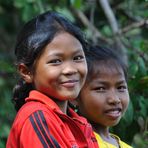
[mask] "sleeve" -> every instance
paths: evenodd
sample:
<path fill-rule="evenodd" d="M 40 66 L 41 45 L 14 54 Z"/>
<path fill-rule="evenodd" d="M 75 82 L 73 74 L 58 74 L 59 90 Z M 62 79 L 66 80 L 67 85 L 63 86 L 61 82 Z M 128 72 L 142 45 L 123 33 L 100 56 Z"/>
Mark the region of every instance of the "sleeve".
<path fill-rule="evenodd" d="M 51 127 L 53 127 L 52 123 L 50 123 L 48 117 L 50 117 L 46 115 L 48 114 L 40 110 L 39 110 L 37 111 L 36 111 L 29 116 L 25 122 L 21 131 L 20 138 L 20 148 L 26 148 L 24 147 L 30 148 L 34 147 L 55 148 L 60 148 L 60 144 L 58 142 L 51 133 L 49 129 Z"/>

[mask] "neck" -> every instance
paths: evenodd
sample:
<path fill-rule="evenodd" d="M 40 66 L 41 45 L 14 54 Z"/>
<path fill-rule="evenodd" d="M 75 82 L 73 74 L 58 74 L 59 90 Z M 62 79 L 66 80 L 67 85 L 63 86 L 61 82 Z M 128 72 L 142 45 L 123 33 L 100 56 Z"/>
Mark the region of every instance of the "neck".
<path fill-rule="evenodd" d="M 114 137 L 111 136 L 109 132 L 109 127 L 104 126 L 97 124 L 93 124 L 92 122 L 93 130 L 97 133 L 98 133 L 103 140 L 104 141 L 105 141 L 116 146 L 117 147 L 119 147 L 118 140 Z"/>
<path fill-rule="evenodd" d="M 68 102 L 67 100 L 60 100 L 52 96 L 49 96 L 49 98 L 51 98 L 58 106 L 64 114 L 67 114 Z"/>
<path fill-rule="evenodd" d="M 109 134 L 109 127 L 103 126 L 104 125 L 96 124 L 96 123 L 92 123 L 93 129 L 95 132 L 98 133 L 101 137 L 103 136 L 103 137 L 109 137 L 111 135 Z M 103 135 L 101 136 L 101 135 Z"/>
<path fill-rule="evenodd" d="M 67 114 L 67 107 L 68 101 L 58 100 L 54 100 L 55 102 L 59 107 L 63 113 Z"/>

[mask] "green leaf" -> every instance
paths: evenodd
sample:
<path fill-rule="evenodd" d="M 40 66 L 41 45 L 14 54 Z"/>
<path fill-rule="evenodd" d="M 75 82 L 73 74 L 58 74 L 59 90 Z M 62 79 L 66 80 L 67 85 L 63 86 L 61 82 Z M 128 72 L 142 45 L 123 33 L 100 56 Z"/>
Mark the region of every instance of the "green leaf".
<path fill-rule="evenodd" d="M 136 134 L 134 137 L 134 144 L 135 144 L 137 148 L 146 148 L 144 146 L 144 144 L 145 146 L 144 141 L 141 134 Z"/>
<path fill-rule="evenodd" d="M 8 137 L 9 132 L 10 130 L 10 126 L 6 125 L 8 124 L 3 124 L 1 127 L 1 132 L 0 136 L 3 137 Z"/>
<path fill-rule="evenodd" d="M 21 8 L 25 6 L 26 5 L 26 1 L 24 0 L 15 0 L 14 2 L 14 6 L 18 8 Z"/>
<path fill-rule="evenodd" d="M 112 34 L 112 32 L 109 26 L 105 25 L 102 29 L 103 34 L 108 35 L 106 36 L 111 36 Z"/>
<path fill-rule="evenodd" d="M 147 117 L 147 113 L 148 107 L 146 106 L 146 102 L 147 100 L 143 98 L 145 97 L 141 96 L 139 104 L 140 106 L 140 112 L 142 116 L 146 118 Z"/>
<path fill-rule="evenodd" d="M 139 68 L 137 64 L 131 63 L 130 67 L 129 68 L 129 74 L 132 76 L 130 77 L 134 77 L 138 71 Z"/>
<path fill-rule="evenodd" d="M 82 5 L 82 0 L 70 0 L 71 5 L 78 9 L 80 9 Z"/>
<path fill-rule="evenodd" d="M 72 14 L 69 10 L 65 8 L 61 8 L 57 7 L 56 10 L 57 11 L 64 15 L 66 17 L 73 22 L 75 21 L 75 19 Z"/>
<path fill-rule="evenodd" d="M 0 148 L 5 148 L 6 146 L 5 147 L 5 143 L 0 137 Z"/>
<path fill-rule="evenodd" d="M 5 83 L 4 79 L 0 77 L 0 88 L 3 87 L 3 86 Z"/>
<path fill-rule="evenodd" d="M 147 73 L 145 64 L 144 60 L 140 57 L 137 59 L 139 64 L 139 68 L 142 73 L 142 74 L 146 75 L 146 73 Z"/>
<path fill-rule="evenodd" d="M 26 0 L 27 2 L 32 3 L 36 2 L 36 0 Z M 38 1 L 39 0 L 37 0 L 37 1 Z"/>
<path fill-rule="evenodd" d="M 140 83 L 146 87 L 148 87 L 148 76 L 146 76 L 142 77 L 139 81 Z"/>

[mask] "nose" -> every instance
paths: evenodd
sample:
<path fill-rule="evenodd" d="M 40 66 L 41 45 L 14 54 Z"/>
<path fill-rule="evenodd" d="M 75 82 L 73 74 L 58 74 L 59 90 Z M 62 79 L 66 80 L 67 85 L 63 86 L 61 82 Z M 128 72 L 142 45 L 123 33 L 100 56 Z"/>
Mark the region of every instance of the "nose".
<path fill-rule="evenodd" d="M 121 102 L 121 98 L 119 97 L 118 92 L 115 91 L 117 90 L 111 90 L 109 94 L 108 95 L 108 103 L 110 104 L 114 104 L 115 105 L 120 103 Z"/>
<path fill-rule="evenodd" d="M 62 73 L 65 75 L 72 75 L 78 72 L 77 71 L 77 70 L 74 63 L 70 62 L 68 62 L 63 65 L 63 69 Z"/>

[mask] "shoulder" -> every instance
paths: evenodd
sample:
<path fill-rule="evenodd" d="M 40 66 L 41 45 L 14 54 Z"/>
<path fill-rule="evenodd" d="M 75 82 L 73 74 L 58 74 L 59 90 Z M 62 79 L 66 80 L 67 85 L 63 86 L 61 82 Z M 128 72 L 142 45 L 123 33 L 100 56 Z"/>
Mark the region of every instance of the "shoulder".
<path fill-rule="evenodd" d="M 45 129 L 49 128 L 54 129 L 54 128 L 58 129 L 59 127 L 56 126 L 62 124 L 60 119 L 59 118 L 54 112 L 53 110 L 49 108 L 44 104 L 37 102 L 35 102 L 31 101 L 22 106 L 22 107 L 17 114 L 12 126 L 11 131 L 11 133 L 18 135 L 22 134 L 23 133 L 27 134 L 26 132 L 31 133 L 38 130 L 36 130 L 37 128 L 39 129 L 43 127 Z"/>
<path fill-rule="evenodd" d="M 98 143 L 102 143 L 103 141 L 99 134 L 95 132 L 94 133 L 94 134 L 98 142 Z"/>
<path fill-rule="evenodd" d="M 30 120 L 35 117 L 36 117 L 36 118 L 40 116 L 41 117 L 43 117 L 43 114 L 46 118 L 47 116 L 52 118 L 53 117 L 52 115 L 54 114 L 52 110 L 52 109 L 47 108 L 47 106 L 46 105 L 39 102 L 31 101 L 32 102 L 28 102 L 21 107 L 16 116 L 14 121 L 13 126 L 16 126 L 21 128 L 21 125 L 22 127 L 25 121 L 26 123 L 26 120 Z"/>
<path fill-rule="evenodd" d="M 45 105 L 39 102 L 31 101 L 32 102 L 28 102 L 23 105 L 18 112 L 16 118 L 20 118 L 24 119 L 31 115 L 32 113 L 38 110 L 41 110 L 46 111 L 47 109 Z"/>
<path fill-rule="evenodd" d="M 120 143 L 121 147 L 128 148 L 133 148 L 131 146 L 124 142 L 120 140 Z"/>
<path fill-rule="evenodd" d="M 128 148 L 132 148 L 132 147 L 120 139 L 117 135 L 113 134 L 110 134 L 113 136 L 118 140 L 121 147 Z"/>
<path fill-rule="evenodd" d="M 43 104 L 36 102 L 29 102 L 22 106 L 22 107 L 17 114 L 17 115 L 11 129 L 8 139 L 7 145 L 8 147 L 11 145 L 20 145 L 20 143 L 23 147 L 27 147 L 28 145 L 34 147 L 43 147 L 41 146 L 49 147 L 46 145 L 57 145 L 59 148 L 59 144 L 57 142 L 50 133 L 49 129 L 50 127 L 50 130 L 55 129 L 55 124 L 58 123 L 58 122 L 55 123 L 56 120 L 53 115 L 52 117 L 53 113 L 52 110 L 48 109 L 45 104 Z M 52 132 L 52 133 L 56 134 L 57 133 L 56 131 Z M 32 136 L 33 138 L 35 140 L 32 140 Z"/>

